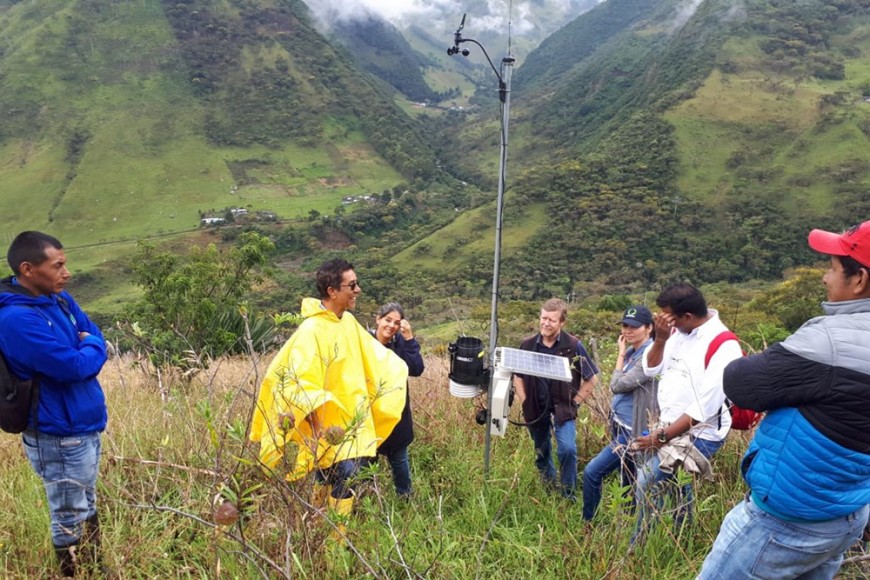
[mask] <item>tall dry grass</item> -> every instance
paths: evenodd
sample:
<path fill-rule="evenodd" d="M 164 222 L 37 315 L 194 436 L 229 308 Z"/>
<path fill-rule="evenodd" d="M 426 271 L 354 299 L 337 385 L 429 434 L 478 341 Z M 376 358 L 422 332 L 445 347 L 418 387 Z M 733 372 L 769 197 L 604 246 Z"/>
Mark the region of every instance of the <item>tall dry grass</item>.
<path fill-rule="evenodd" d="M 255 452 L 244 442 L 255 390 L 270 357 L 254 362 L 247 358 L 223 359 L 190 380 L 170 372 L 158 372 L 143 361 L 127 356 L 110 360 L 101 376 L 109 403 L 110 423 L 104 438 L 99 494 L 106 562 L 119 578 L 387 577 L 484 578 L 543 577 L 608 578 L 692 578 L 698 570 L 726 512 L 745 492 L 736 467 L 747 436 L 734 435 L 715 459 L 716 482 L 697 486 L 697 516 L 694 525 L 676 532 L 665 516 L 644 547 L 629 554 L 627 545 L 635 520 L 625 509 L 622 490 L 614 479 L 607 485 L 599 515 L 593 525 L 583 524 L 580 504 L 570 504 L 545 490 L 535 473 L 531 441 L 523 428 L 511 427 L 504 439 L 494 439 L 489 479 L 483 475 L 484 431 L 473 421 L 477 402 L 453 398 L 447 391 L 448 365 L 443 357 L 427 357 L 425 374 L 410 384 L 417 438 L 410 451 L 415 492 L 411 501 L 400 500 L 393 491 L 389 468 L 382 462 L 366 470 L 344 542 L 329 541 L 339 518 L 313 506 L 310 481 L 289 483 L 266 475 L 254 464 Z M 48 577 L 54 569 L 43 489 L 25 461 L 17 437 L 2 434 L 0 499 L 6 510 L 0 522 L 0 574 L 6 578 Z M 580 469 L 607 442 L 604 425 L 610 397 L 602 387 L 583 411 L 577 428 Z M 242 516 L 234 525 L 216 525 L 213 517 L 216 506 L 229 501 L 242 508 Z M 861 573 L 860 566 L 852 566 L 847 573 Z"/>

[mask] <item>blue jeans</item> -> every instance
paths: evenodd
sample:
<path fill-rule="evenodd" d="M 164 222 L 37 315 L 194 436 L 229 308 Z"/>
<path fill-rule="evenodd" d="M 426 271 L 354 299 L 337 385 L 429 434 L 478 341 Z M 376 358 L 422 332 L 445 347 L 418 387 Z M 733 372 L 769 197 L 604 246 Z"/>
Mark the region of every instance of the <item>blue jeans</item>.
<path fill-rule="evenodd" d="M 799 523 L 784 521 L 762 510 L 748 497 L 730 511 L 724 519 L 718 536 L 702 567 L 698 579 L 725 579 L 729 580 L 799 578 L 803 580 L 832 579 L 839 570 L 845 551 L 860 538 L 868 516 L 868 505 L 847 516 L 823 522 Z"/>
<path fill-rule="evenodd" d="M 74 436 L 59 437 L 29 429 L 22 434 L 24 451 L 32 467 L 43 483 L 46 493 L 49 510 L 52 542 L 56 548 L 64 548 L 78 543 L 82 535 L 83 525 L 87 519 L 96 515 L 96 487 L 101 449 L 101 434 L 97 432 Z"/>
<path fill-rule="evenodd" d="M 693 489 L 691 484 L 687 484 L 677 489 L 674 484 L 676 479 L 675 475 L 662 472 L 659 468 L 660 462 L 657 452 L 653 454 L 637 472 L 636 501 L 638 518 L 635 532 L 631 540 L 632 545 L 647 532 L 653 524 L 653 514 L 662 508 L 662 492 L 669 491 L 677 498 L 675 522 L 678 525 L 691 518 L 694 501 Z M 723 444 L 725 440 L 713 441 L 697 438 L 694 442 L 694 446 L 705 458 L 710 459 Z"/>
<path fill-rule="evenodd" d="M 407 496 L 411 494 L 412 488 L 409 462 L 408 457 L 408 447 L 406 446 L 386 455 L 391 467 L 396 493 L 400 496 Z"/>
<path fill-rule="evenodd" d="M 551 432 L 555 435 L 557 452 L 560 468 L 561 490 L 564 497 L 574 500 L 577 477 L 576 425 L 574 420 L 568 420 L 559 425 L 553 425 L 552 416 L 548 415 L 536 423 L 528 427 L 536 451 L 536 466 L 546 483 L 555 483 L 555 468 L 552 457 Z"/>
<path fill-rule="evenodd" d="M 352 487 L 353 479 L 358 473 L 362 462 L 362 458 L 354 458 L 337 462 L 328 468 L 315 470 L 315 481 L 318 483 L 331 485 L 331 497 L 338 500 L 352 498 L 355 492 Z"/>
<path fill-rule="evenodd" d="M 592 519 L 601 500 L 603 483 L 604 479 L 611 473 L 621 468 L 621 479 L 623 487 L 632 485 L 635 477 L 635 467 L 632 455 L 628 450 L 628 445 L 631 439 L 631 435 L 629 430 L 615 422 L 611 422 L 612 441 L 598 453 L 585 467 L 583 473 L 583 517 L 586 521 Z"/>

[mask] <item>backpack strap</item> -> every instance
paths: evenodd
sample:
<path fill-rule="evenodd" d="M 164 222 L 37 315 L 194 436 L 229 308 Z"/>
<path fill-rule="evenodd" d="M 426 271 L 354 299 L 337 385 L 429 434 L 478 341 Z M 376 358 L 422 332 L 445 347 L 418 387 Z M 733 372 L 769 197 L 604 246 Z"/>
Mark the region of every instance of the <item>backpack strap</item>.
<path fill-rule="evenodd" d="M 31 404 L 29 417 L 33 420 L 33 429 L 38 431 L 38 411 L 41 375 L 35 371 L 31 375 Z M 51 321 L 41 308 L 28 305 L 25 306 L 32 309 L 45 319 L 49 326 L 51 326 Z"/>
<path fill-rule="evenodd" d="M 704 365 L 706 371 L 710 361 L 721 345 L 728 340 L 735 340 L 739 341 L 738 337 L 731 330 L 725 330 L 716 336 L 709 345 L 705 356 Z M 720 407 L 717 417 L 718 423 L 718 429 L 721 429 L 722 423 L 721 424 L 722 408 Z M 728 404 L 727 397 L 726 399 L 726 405 Z"/>
<path fill-rule="evenodd" d="M 705 370 L 709 366 L 709 362 L 722 344 L 729 340 L 735 340 L 739 342 L 738 337 L 731 330 L 726 330 L 717 335 L 711 342 L 708 348 L 705 356 L 704 365 Z"/>

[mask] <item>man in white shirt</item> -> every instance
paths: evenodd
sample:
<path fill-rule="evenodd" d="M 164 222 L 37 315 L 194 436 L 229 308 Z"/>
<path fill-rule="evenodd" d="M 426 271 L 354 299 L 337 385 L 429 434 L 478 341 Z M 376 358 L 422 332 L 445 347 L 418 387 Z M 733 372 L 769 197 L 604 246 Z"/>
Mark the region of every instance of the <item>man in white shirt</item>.
<path fill-rule="evenodd" d="M 656 496 L 669 485 L 674 490 L 675 476 L 661 471 L 658 450 L 676 438 L 687 435 L 695 450 L 705 459 L 709 459 L 723 444 L 731 425 L 730 414 L 726 407 L 722 381 L 725 366 L 743 355 L 737 340 L 717 340 L 718 345 L 711 345 L 717 337 L 728 330 L 720 320 L 716 311 L 708 308 L 702 292 L 690 284 L 680 283 L 665 288 L 655 301 L 662 311 L 654 316 L 655 340 L 644 354 L 643 365 L 646 376 L 659 376 L 658 402 L 660 410 L 659 424 L 651 433 L 637 437 L 634 443 L 636 449 L 653 452 L 639 471 L 636 492 L 638 511 L 638 527 L 632 539 L 633 544 L 648 530 L 652 513 L 661 505 Z M 690 484 L 677 490 L 678 506 L 676 519 L 678 524 L 691 515 L 693 492 Z"/>

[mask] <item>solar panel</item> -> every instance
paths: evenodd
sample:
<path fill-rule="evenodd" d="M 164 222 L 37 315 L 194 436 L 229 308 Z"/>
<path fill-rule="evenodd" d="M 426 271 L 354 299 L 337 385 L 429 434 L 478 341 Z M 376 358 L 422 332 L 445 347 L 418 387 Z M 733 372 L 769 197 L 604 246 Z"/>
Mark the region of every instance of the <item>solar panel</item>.
<path fill-rule="evenodd" d="M 569 359 L 565 357 L 505 347 L 497 347 L 495 353 L 495 367 L 522 374 L 546 378 L 561 381 L 570 381 L 572 378 Z"/>

